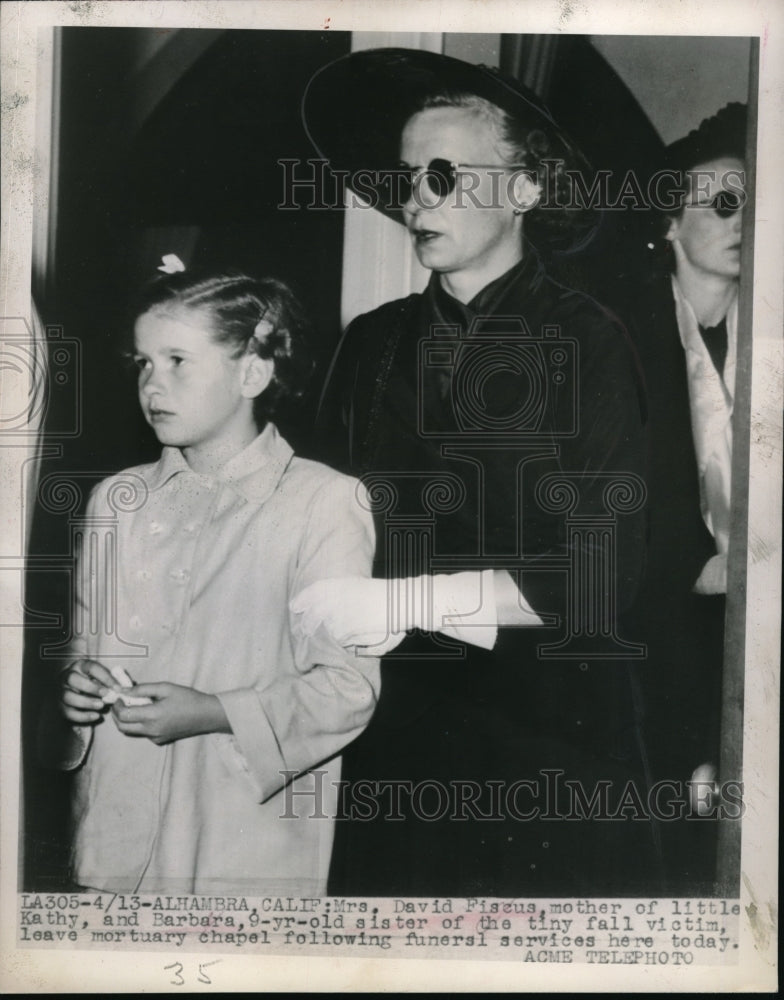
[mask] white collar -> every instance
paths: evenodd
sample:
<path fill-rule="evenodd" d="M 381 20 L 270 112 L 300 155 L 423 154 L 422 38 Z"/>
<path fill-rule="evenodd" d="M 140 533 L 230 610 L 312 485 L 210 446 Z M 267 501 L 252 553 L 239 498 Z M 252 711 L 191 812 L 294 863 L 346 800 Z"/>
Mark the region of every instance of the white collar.
<path fill-rule="evenodd" d="M 200 475 L 204 480 L 225 484 L 249 502 L 262 503 L 273 493 L 293 456 L 293 450 L 280 434 L 274 424 L 270 422 L 258 436 L 240 452 L 223 465 L 215 475 L 196 474 L 188 464 L 179 448 L 164 446 L 159 462 L 141 473 L 150 491 L 159 489 L 174 476 L 180 474 Z"/>

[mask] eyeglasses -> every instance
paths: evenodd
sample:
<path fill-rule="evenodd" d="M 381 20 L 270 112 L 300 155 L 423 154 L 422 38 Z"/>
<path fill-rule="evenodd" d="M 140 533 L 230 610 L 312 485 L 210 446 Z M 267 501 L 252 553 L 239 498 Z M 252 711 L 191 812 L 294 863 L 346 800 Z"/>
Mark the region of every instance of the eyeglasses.
<path fill-rule="evenodd" d="M 734 191 L 721 190 L 710 202 L 710 207 L 720 218 L 724 219 L 729 218 L 737 212 L 743 205 L 745 201 L 745 197 L 741 194 Z"/>
<path fill-rule="evenodd" d="M 432 194 L 438 198 L 444 198 L 455 190 L 458 174 L 474 169 L 496 169 L 502 172 L 508 170 L 524 168 L 524 164 L 479 164 L 459 163 L 440 158 L 433 158 L 426 167 L 416 169 L 400 166 L 394 173 L 398 182 L 396 192 L 402 205 L 408 201 L 418 189 L 421 181 L 425 179 Z"/>
<path fill-rule="evenodd" d="M 727 219 L 733 216 L 745 203 L 745 196 L 735 191 L 721 190 L 714 197 L 711 201 L 704 204 L 698 203 L 692 203 L 691 207 L 706 208 L 713 210 L 721 219 Z"/>

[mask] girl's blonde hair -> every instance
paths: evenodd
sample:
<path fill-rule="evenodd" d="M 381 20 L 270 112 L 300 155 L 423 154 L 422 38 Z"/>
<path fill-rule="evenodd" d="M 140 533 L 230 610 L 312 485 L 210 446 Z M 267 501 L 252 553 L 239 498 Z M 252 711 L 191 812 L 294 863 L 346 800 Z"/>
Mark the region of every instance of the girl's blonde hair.
<path fill-rule="evenodd" d="M 145 313 L 156 310 L 196 310 L 207 318 L 215 342 L 225 344 L 237 358 L 250 349 L 263 358 L 274 360 L 274 373 L 270 385 L 254 402 L 254 416 L 261 427 L 275 412 L 283 402 L 290 402 L 303 396 L 312 367 L 306 339 L 307 323 L 301 306 L 288 286 L 274 277 L 256 278 L 239 271 L 228 270 L 216 273 L 184 271 L 158 276 L 144 286 L 132 310 L 132 322 Z"/>

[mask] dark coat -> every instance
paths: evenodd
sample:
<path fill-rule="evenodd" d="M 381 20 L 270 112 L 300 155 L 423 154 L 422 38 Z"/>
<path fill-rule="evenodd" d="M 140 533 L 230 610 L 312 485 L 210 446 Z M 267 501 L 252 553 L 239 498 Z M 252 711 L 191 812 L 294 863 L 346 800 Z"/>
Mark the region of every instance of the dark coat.
<path fill-rule="evenodd" d="M 633 350 L 619 325 L 595 301 L 548 280 L 534 252 L 465 307 L 444 293 L 435 278 L 426 292 L 385 305 L 351 323 L 338 352 L 322 409 L 322 429 L 333 461 L 360 476 L 385 504 L 376 514 L 378 576 L 400 576 L 490 567 L 511 569 L 532 608 L 548 618 L 549 628 L 502 628 L 492 652 L 414 633 L 382 663 L 382 695 L 371 725 L 343 756 L 348 816 L 358 782 L 402 782 L 398 814 L 343 820 L 337 828 L 330 892 L 347 895 L 523 895 L 634 894 L 650 886 L 653 858 L 649 822 L 565 820 L 575 797 L 562 783 L 572 779 L 589 798 L 599 781 L 611 784 L 609 801 L 616 804 L 629 780 L 642 801 L 646 792 L 631 651 L 614 636 L 619 609 L 633 599 L 644 569 L 644 516 L 634 496 L 644 466 L 642 390 Z M 494 809 L 492 781 L 505 792 L 519 780 L 538 782 L 538 818 L 522 819 L 504 806 Z M 613 563 L 584 587 L 596 600 L 580 613 L 580 574 L 605 547 L 608 525 L 615 532 Z M 437 783 L 451 791 L 447 816 L 426 821 L 414 813 L 439 814 Z M 455 808 L 454 797 L 478 788 L 475 808 Z M 534 793 L 525 785 L 516 802 L 521 813 L 531 808 Z M 419 783 L 421 798 L 413 803 L 409 793 Z M 572 488 L 575 505 L 561 504 Z"/>
<path fill-rule="evenodd" d="M 701 515 L 698 470 L 692 434 L 685 352 L 681 343 L 669 273 L 654 273 L 641 281 L 634 281 L 619 308 L 642 361 L 649 414 L 646 428 L 648 463 L 645 476 L 647 483 L 648 559 L 646 573 L 637 598 L 626 617 L 627 632 L 647 645 L 647 659 L 640 673 L 646 739 L 652 776 L 657 781 L 687 782 L 696 766 L 710 762 L 718 765 L 725 597 L 694 594 L 693 587 L 707 560 L 716 553 L 715 542 Z M 668 892 L 697 893 L 709 891 L 713 875 L 715 824 L 695 820 L 685 824 L 667 823 L 660 828 L 669 880 Z"/>

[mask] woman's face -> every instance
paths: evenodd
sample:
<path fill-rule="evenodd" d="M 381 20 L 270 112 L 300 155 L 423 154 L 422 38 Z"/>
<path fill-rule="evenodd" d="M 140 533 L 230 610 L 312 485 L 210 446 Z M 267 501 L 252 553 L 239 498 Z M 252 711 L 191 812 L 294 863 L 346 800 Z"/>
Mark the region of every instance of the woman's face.
<path fill-rule="evenodd" d="M 435 158 L 463 164 L 495 164 L 497 169 L 474 168 L 458 175 L 455 190 L 444 197 L 434 193 L 423 178 L 414 187 L 414 191 L 403 207 L 404 218 L 420 262 L 424 267 L 455 278 L 461 271 L 490 281 L 514 265 L 522 257 L 521 216 L 514 214 L 514 193 L 510 196 L 511 172 L 501 173 L 502 161 L 497 149 L 494 128 L 486 118 L 471 109 L 445 107 L 425 110 L 414 115 L 405 126 L 401 140 L 401 162 L 416 172 L 422 170 Z"/>
<path fill-rule="evenodd" d="M 672 220 L 666 237 L 672 242 L 676 257 L 676 271 L 687 270 L 693 274 L 704 277 L 737 278 L 740 272 L 740 259 L 742 208 L 724 219 L 709 206 L 721 191 L 741 192 L 743 187 L 740 181 L 744 168 L 743 162 L 735 158 L 722 158 L 699 164 L 690 171 L 691 187 L 687 202 L 680 215 Z"/>

